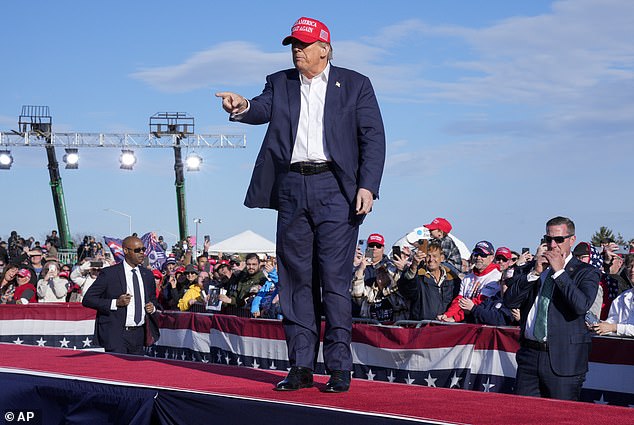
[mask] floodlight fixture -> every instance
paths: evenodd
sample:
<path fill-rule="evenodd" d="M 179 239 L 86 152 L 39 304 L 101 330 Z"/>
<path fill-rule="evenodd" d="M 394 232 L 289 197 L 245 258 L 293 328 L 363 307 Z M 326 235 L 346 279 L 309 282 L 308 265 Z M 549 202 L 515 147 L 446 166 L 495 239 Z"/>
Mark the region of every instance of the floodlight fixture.
<path fill-rule="evenodd" d="M 132 170 L 136 162 L 136 157 L 133 150 L 123 149 L 120 158 L 120 168 L 126 170 Z"/>
<path fill-rule="evenodd" d="M 0 169 L 5 169 L 7 170 L 11 168 L 13 162 L 13 158 L 10 151 L 8 150 L 4 150 L 0 151 Z"/>
<path fill-rule="evenodd" d="M 66 152 L 63 158 L 64 161 L 66 165 L 65 166 L 66 169 L 78 169 L 79 165 L 79 160 L 78 149 L 74 148 L 66 148 L 65 151 Z"/>
<path fill-rule="evenodd" d="M 196 153 L 191 153 L 187 156 L 186 161 L 186 165 L 187 171 L 199 171 L 201 165 L 203 161 L 202 157 Z"/>

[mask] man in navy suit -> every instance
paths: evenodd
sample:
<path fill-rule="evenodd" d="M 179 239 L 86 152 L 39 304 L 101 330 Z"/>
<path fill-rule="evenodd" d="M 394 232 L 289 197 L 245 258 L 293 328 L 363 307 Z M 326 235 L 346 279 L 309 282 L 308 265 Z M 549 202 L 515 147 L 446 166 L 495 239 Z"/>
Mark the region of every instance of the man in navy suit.
<path fill-rule="evenodd" d="M 159 338 L 154 277 L 151 271 L 140 265 L 144 262 L 145 250 L 143 243 L 138 237 L 131 236 L 124 239 L 122 244 L 125 258 L 121 263 L 102 269 L 98 277 L 85 294 L 81 304 L 87 307 L 97 310 L 95 326 L 95 337 L 98 344 L 108 352 L 143 355 L 143 345 L 150 345 Z M 146 334 L 152 338 L 146 338 Z"/>
<path fill-rule="evenodd" d="M 282 45 L 291 44 L 294 68 L 268 75 L 262 94 L 250 100 L 231 92 L 216 93 L 222 100 L 223 108 L 232 115 L 229 119 L 249 124 L 268 124 L 267 132 L 257 159 L 244 205 L 253 208 L 270 208 L 278 210 L 277 231 L 277 254 L 279 273 L 279 292 L 291 369 L 287 377 L 276 386 L 277 390 L 288 391 L 312 386 L 318 348 L 322 313 L 326 319 L 323 347 L 324 362 L 330 378 L 326 386 L 327 392 L 343 392 L 349 389 L 352 364 L 350 345 L 352 327 L 350 289 L 351 267 L 360 223 L 371 210 L 374 199 L 378 197 L 385 156 L 385 135 L 380 111 L 371 83 L 367 77 L 353 71 L 331 65 L 332 49 L 329 30 L 323 23 L 311 18 L 301 18 L 293 25 L 291 35 L 283 40 Z"/>
<path fill-rule="evenodd" d="M 591 342 L 591 334 L 585 323 L 585 315 L 596 297 L 600 275 L 597 269 L 574 258 L 570 251 L 575 242 L 575 225 L 569 218 L 555 217 L 547 222 L 544 238 L 547 248 L 543 255 L 537 256 L 534 264 L 516 272 L 509 282 L 509 287 L 503 298 L 509 308 L 520 308 L 522 329 L 519 350 L 516 355 L 517 366 L 516 394 L 569 400 L 578 400 L 588 367 L 588 358 Z"/>

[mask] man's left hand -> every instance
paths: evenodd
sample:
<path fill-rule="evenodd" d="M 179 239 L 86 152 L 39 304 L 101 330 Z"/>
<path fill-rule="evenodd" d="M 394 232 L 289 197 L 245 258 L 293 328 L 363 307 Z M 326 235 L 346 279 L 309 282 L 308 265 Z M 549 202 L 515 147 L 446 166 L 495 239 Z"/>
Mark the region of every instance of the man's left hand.
<path fill-rule="evenodd" d="M 367 214 L 371 211 L 373 203 L 373 194 L 368 190 L 364 188 L 359 188 L 356 198 L 356 211 L 357 215 Z"/>

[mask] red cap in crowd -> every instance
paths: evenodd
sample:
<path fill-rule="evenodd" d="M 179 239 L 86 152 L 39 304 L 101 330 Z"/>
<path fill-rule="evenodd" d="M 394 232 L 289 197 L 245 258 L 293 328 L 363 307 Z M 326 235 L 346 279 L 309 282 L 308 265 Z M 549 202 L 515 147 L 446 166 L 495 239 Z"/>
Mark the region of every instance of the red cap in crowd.
<path fill-rule="evenodd" d="M 31 273 L 28 269 L 22 268 L 17 272 L 17 275 L 20 277 L 26 277 L 30 278 L 31 277 Z"/>
<path fill-rule="evenodd" d="M 506 247 L 499 247 L 496 251 L 495 253 L 495 257 L 501 256 L 507 259 L 508 260 L 512 258 L 512 253 L 510 249 Z"/>
<path fill-rule="evenodd" d="M 330 33 L 326 25 L 319 21 L 311 18 L 301 17 L 293 24 L 291 35 L 284 38 L 282 44 L 286 46 L 292 43 L 294 38 L 305 43 L 312 43 L 319 41 L 330 43 Z"/>
<path fill-rule="evenodd" d="M 163 277 L 162 273 L 159 270 L 153 269 L 152 272 L 155 278 L 158 279 L 162 279 Z"/>
<path fill-rule="evenodd" d="M 368 237 L 367 242 L 368 245 L 374 243 L 383 246 L 385 245 L 385 241 L 383 236 L 377 233 L 373 233 Z"/>
<path fill-rule="evenodd" d="M 450 223 L 445 219 L 440 217 L 436 217 L 431 223 L 424 225 L 427 229 L 432 230 L 440 230 L 446 233 L 450 233 L 452 229 L 452 227 Z"/>
<path fill-rule="evenodd" d="M 61 271 L 58 276 L 62 278 L 69 279 L 70 273 L 67 271 Z"/>

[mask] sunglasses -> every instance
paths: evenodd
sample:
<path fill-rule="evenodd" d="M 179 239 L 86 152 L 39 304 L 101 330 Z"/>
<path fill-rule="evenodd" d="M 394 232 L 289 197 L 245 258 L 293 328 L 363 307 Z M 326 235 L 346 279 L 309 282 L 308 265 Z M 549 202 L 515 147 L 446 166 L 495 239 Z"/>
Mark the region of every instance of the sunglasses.
<path fill-rule="evenodd" d="M 133 248 L 135 249 L 129 248 L 124 248 L 138 254 L 139 253 L 143 252 L 147 249 L 144 247 L 140 247 L 138 248 Z"/>
<path fill-rule="evenodd" d="M 490 255 L 486 254 L 478 252 L 479 253 L 473 253 L 473 257 L 476 257 L 485 258 L 489 256 Z"/>
<path fill-rule="evenodd" d="M 373 244 L 368 244 L 368 247 L 371 248 L 378 249 L 382 248 L 382 245 L 371 243 Z"/>
<path fill-rule="evenodd" d="M 575 235 L 573 234 L 565 236 L 551 236 L 545 235 L 543 236 L 543 240 L 546 244 L 550 244 L 553 241 L 559 244 L 563 243 L 565 240 Z"/>
<path fill-rule="evenodd" d="M 498 262 L 507 262 L 511 260 L 506 258 L 507 257 L 498 256 L 500 257 L 495 257 L 495 261 Z"/>

